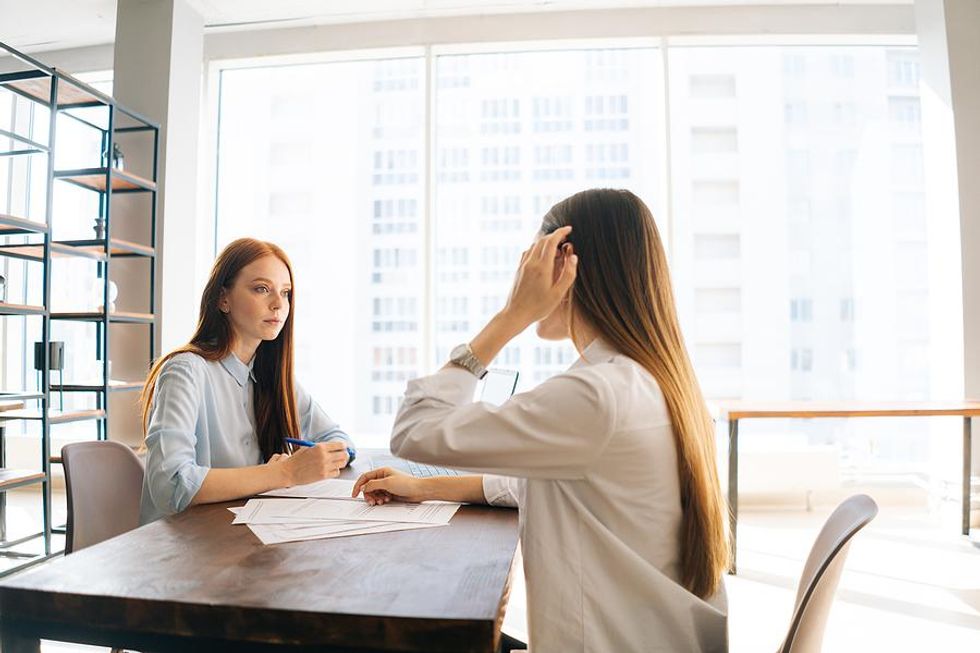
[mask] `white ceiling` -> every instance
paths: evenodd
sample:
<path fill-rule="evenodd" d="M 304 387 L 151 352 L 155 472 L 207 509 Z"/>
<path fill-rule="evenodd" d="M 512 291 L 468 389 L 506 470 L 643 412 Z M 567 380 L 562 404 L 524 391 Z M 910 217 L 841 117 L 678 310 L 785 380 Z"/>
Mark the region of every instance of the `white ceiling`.
<path fill-rule="evenodd" d="M 835 4 L 909 4 L 914 0 L 186 0 L 202 16 L 208 32 L 244 30 L 428 17 L 620 8 L 627 7 L 766 5 Z M 27 52 L 37 52 L 109 43 L 114 40 L 116 0 L 0 0 L 0 41 Z"/>

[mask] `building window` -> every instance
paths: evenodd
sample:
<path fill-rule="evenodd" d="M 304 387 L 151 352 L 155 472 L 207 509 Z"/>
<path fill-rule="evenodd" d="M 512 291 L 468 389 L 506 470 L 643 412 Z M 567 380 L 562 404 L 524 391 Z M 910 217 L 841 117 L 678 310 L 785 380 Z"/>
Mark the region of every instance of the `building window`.
<path fill-rule="evenodd" d="M 690 77 L 689 82 L 689 89 L 690 97 L 696 99 L 707 99 L 734 98 L 736 93 L 735 76 L 724 74 L 695 74 Z"/>
<path fill-rule="evenodd" d="M 740 255 L 740 238 L 739 234 L 707 235 L 700 234 L 695 236 L 694 247 L 694 256 L 696 260 L 717 260 L 738 259 Z"/>
<path fill-rule="evenodd" d="M 572 97 L 534 97 L 533 102 L 533 128 L 535 132 L 567 132 L 572 130 L 573 123 L 572 118 Z"/>
<path fill-rule="evenodd" d="M 481 103 L 482 120 L 481 125 L 481 133 L 490 135 L 503 134 L 517 134 L 521 132 L 520 111 L 520 100 L 512 98 L 497 98 L 485 100 Z"/>
<path fill-rule="evenodd" d="M 628 112 L 628 96 L 624 94 L 609 96 L 600 95 L 594 96 L 586 96 L 585 101 L 585 117 L 584 126 L 586 132 L 599 131 L 607 132 L 612 131 L 623 131 L 628 129 L 629 125 Z"/>
<path fill-rule="evenodd" d="M 625 143 L 617 143 L 615 144 L 590 144 L 586 146 L 586 177 L 592 179 L 622 179 L 628 177 L 630 173 L 629 160 L 629 146 Z"/>
<path fill-rule="evenodd" d="M 790 301 L 790 319 L 794 322 L 813 322 L 813 317 L 812 299 L 807 298 L 795 298 Z"/>
<path fill-rule="evenodd" d="M 533 176 L 534 180 L 565 180 L 573 178 L 572 153 L 572 145 L 540 145 L 534 147 L 534 169 Z"/>
<path fill-rule="evenodd" d="M 813 368 L 813 351 L 809 348 L 793 348 L 791 351 L 791 371 L 810 372 Z"/>

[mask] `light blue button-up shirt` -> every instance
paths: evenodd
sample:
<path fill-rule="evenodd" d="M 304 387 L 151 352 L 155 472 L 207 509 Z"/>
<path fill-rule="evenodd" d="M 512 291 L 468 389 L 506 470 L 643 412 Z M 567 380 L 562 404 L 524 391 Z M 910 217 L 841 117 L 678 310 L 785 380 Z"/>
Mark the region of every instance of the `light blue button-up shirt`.
<path fill-rule="evenodd" d="M 194 353 L 183 353 L 167 360 L 157 379 L 147 432 L 145 472 L 141 503 L 141 523 L 147 523 L 166 515 L 183 511 L 200 489 L 210 468 L 233 468 L 257 465 L 264 463 L 256 434 L 253 397 L 255 379 L 250 365 L 243 364 L 232 352 L 222 361 L 208 361 Z M 320 442 L 341 438 L 353 449 L 352 441 L 297 382 L 295 387 L 301 432 L 300 437 Z"/>

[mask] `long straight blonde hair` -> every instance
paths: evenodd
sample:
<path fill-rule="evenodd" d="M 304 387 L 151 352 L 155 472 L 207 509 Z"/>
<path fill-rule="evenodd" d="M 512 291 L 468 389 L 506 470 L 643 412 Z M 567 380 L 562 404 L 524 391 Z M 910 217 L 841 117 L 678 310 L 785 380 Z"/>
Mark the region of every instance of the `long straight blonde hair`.
<path fill-rule="evenodd" d="M 227 245 L 215 261 L 201 298 L 198 326 L 189 342 L 160 358 L 153 364 L 140 396 L 144 437 L 147 432 L 157 380 L 165 363 L 171 358 L 181 353 L 190 352 L 210 361 L 221 361 L 231 352 L 233 332 L 228 316 L 219 309 L 219 302 L 223 292 L 231 289 L 242 268 L 265 256 L 274 256 L 284 263 L 288 271 L 291 285 L 289 314 L 277 338 L 261 342 L 256 351 L 253 368 L 255 374 L 254 413 L 257 438 L 264 459 L 286 451 L 285 437 L 299 436 L 299 421 L 294 392 L 293 367 L 293 325 L 295 310 L 295 288 L 291 264 L 285 252 L 275 244 L 250 238 L 241 238 Z"/>
<path fill-rule="evenodd" d="M 545 235 L 567 224 L 574 227 L 568 239 L 579 259 L 578 274 L 572 290 L 571 311 L 597 330 L 604 340 L 648 370 L 660 386 L 671 419 L 676 449 L 682 511 L 680 554 L 682 586 L 703 599 L 716 593 L 729 561 L 729 549 L 725 531 L 725 504 L 722 498 L 716 465 L 713 423 L 707 409 L 680 330 L 665 252 L 651 212 L 637 196 L 626 190 L 594 189 L 578 193 L 556 204 L 543 219 L 541 230 Z"/>

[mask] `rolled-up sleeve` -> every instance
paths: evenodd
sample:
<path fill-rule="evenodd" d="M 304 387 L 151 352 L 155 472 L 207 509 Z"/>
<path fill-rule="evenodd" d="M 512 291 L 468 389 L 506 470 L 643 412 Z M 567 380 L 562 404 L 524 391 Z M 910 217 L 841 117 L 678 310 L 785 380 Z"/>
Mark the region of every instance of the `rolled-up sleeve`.
<path fill-rule="evenodd" d="M 516 508 L 520 506 L 526 482 L 520 479 L 490 474 L 483 474 L 482 482 L 485 501 L 490 505 L 494 506 Z"/>
<path fill-rule="evenodd" d="M 325 412 L 312 398 L 312 397 L 300 384 L 296 383 L 297 408 L 300 414 L 302 437 L 315 442 L 325 442 L 333 440 L 344 440 L 347 446 L 356 451 L 356 447 L 351 437 L 332 419 Z"/>
<path fill-rule="evenodd" d="M 146 442 L 145 488 L 153 505 L 163 514 L 171 514 L 185 510 L 201 487 L 210 468 L 199 464 L 196 455 L 197 435 L 195 430 L 199 417 L 202 380 L 188 361 L 171 359 L 164 366 L 157 380 Z"/>
<path fill-rule="evenodd" d="M 473 403 L 471 399 L 476 381 L 472 374 L 460 368 L 448 367 L 433 375 L 409 382 L 404 401 L 395 421 L 391 441 L 392 452 L 401 457 L 421 462 L 445 465 L 480 472 L 523 478 L 566 479 L 583 478 L 604 449 L 613 431 L 616 417 L 616 398 L 610 385 L 595 365 L 571 370 L 551 378 L 530 391 L 516 395 L 499 407 L 481 402 Z"/>

